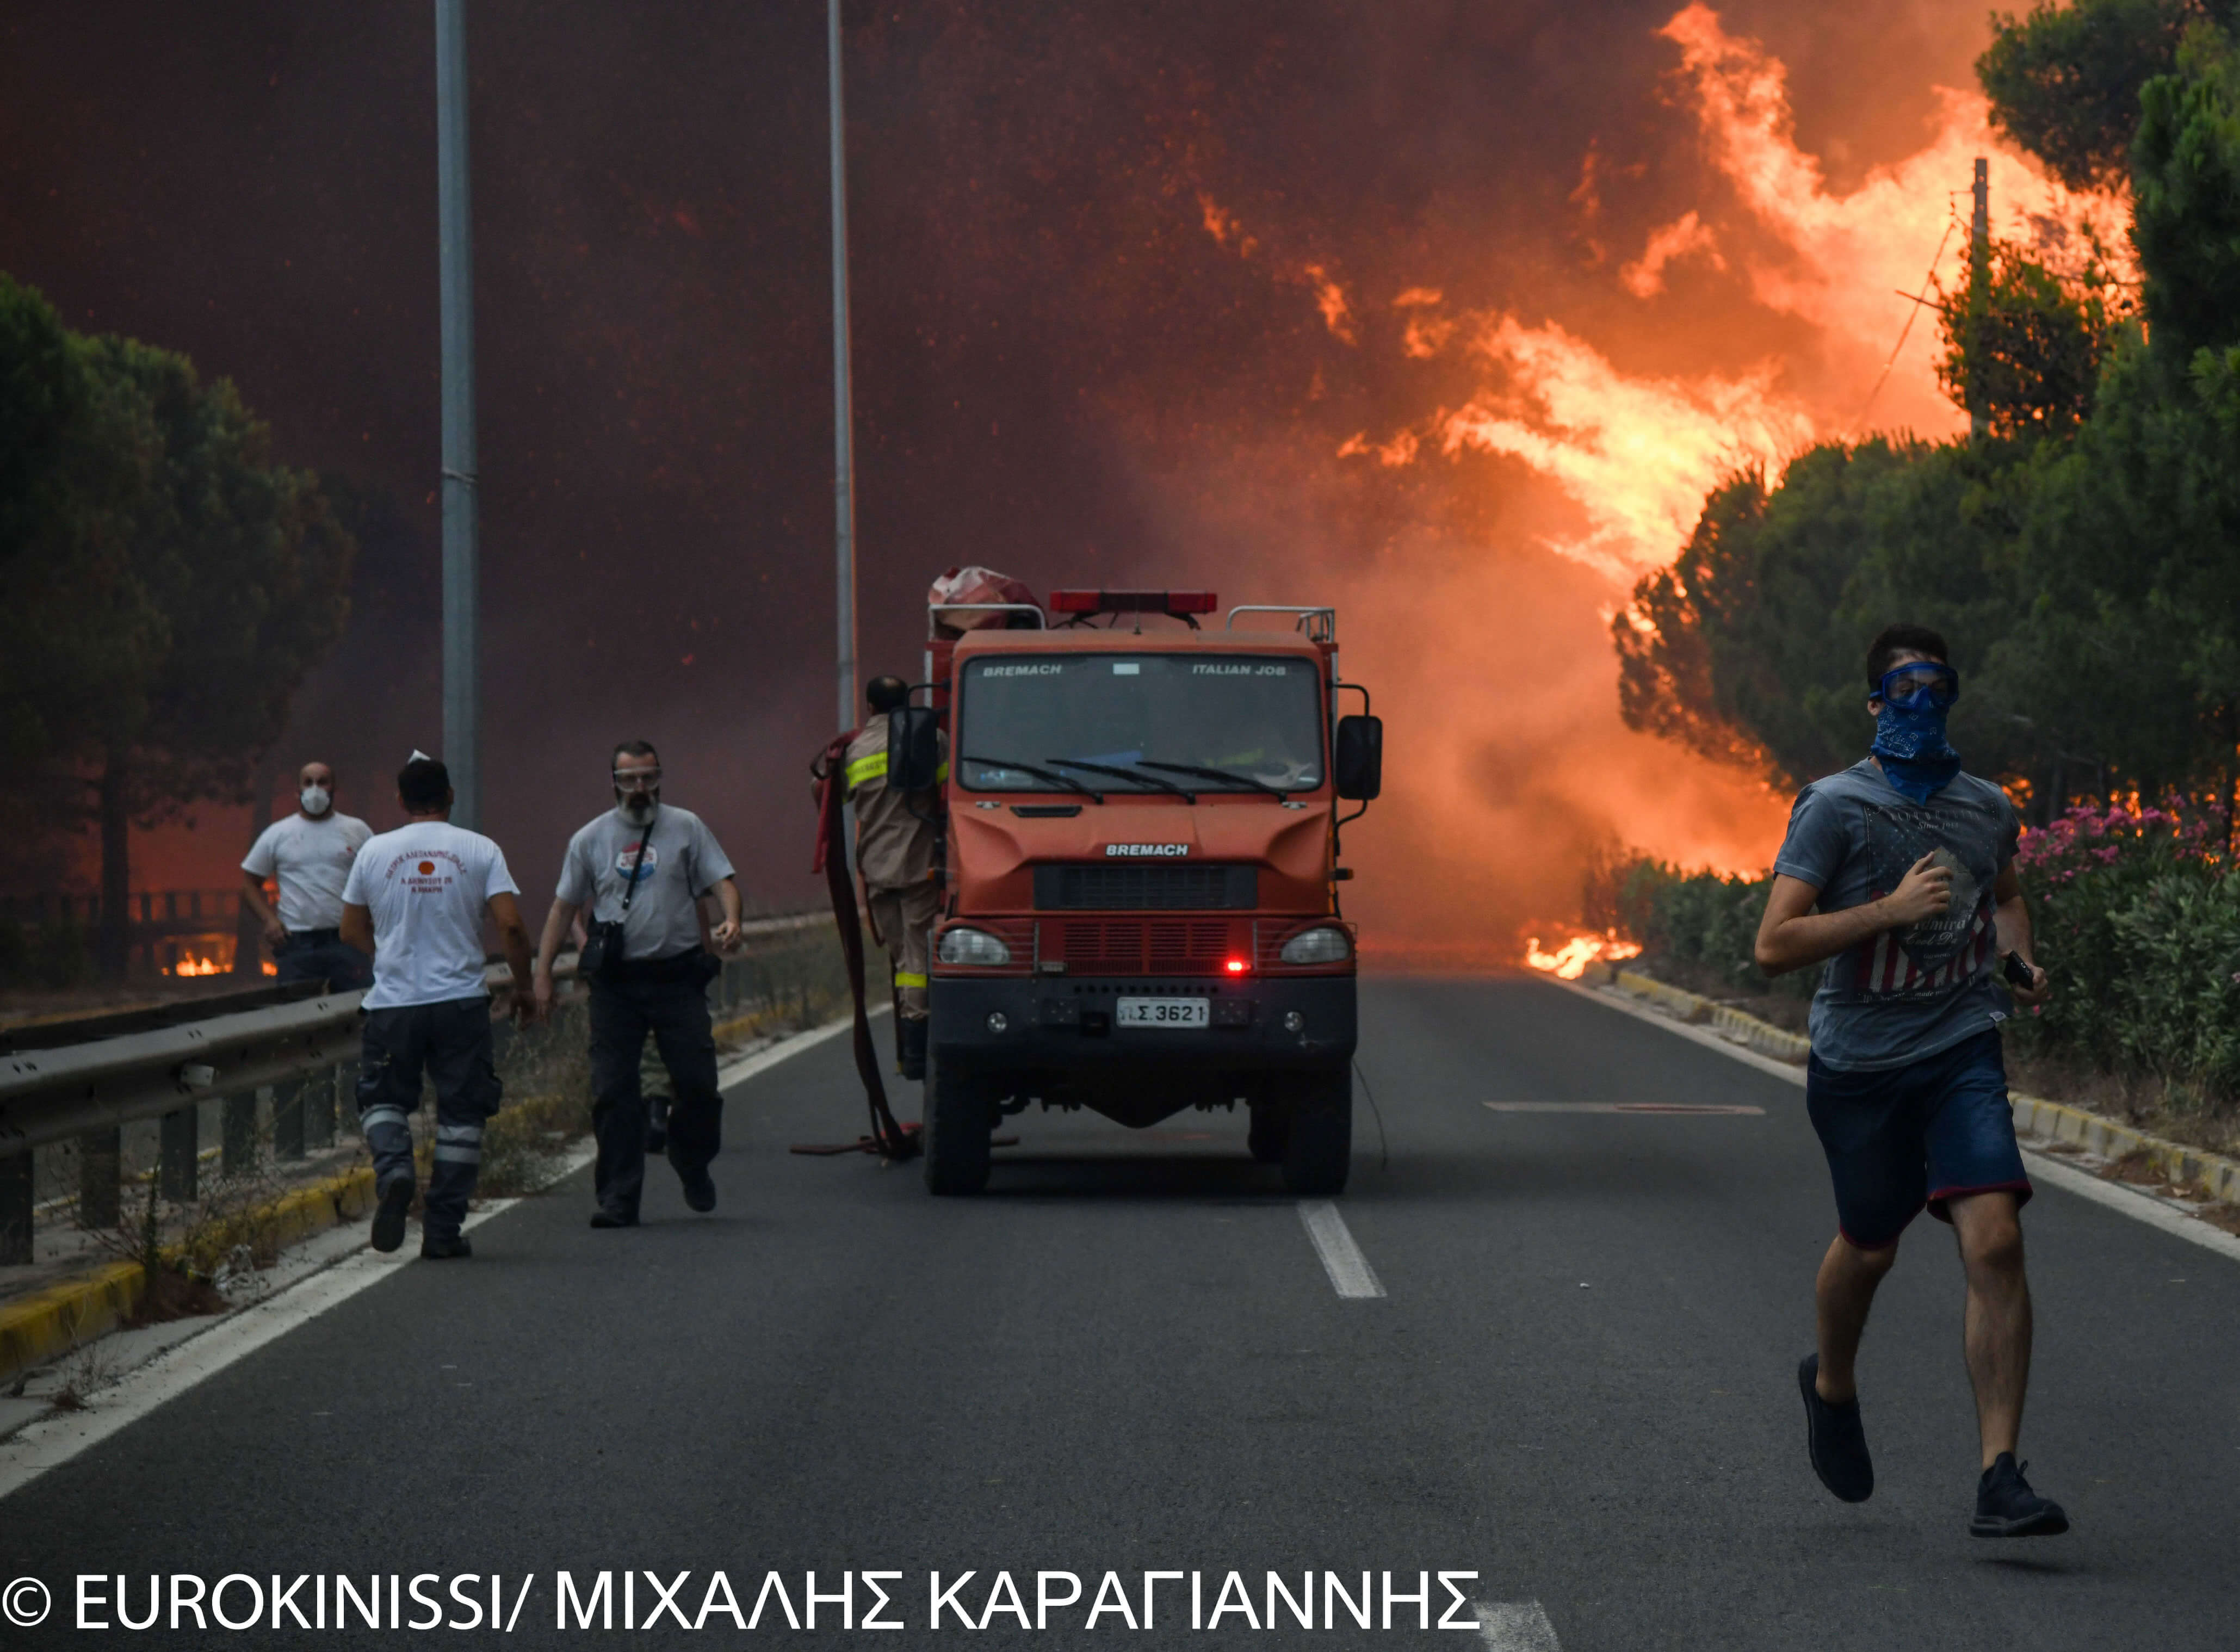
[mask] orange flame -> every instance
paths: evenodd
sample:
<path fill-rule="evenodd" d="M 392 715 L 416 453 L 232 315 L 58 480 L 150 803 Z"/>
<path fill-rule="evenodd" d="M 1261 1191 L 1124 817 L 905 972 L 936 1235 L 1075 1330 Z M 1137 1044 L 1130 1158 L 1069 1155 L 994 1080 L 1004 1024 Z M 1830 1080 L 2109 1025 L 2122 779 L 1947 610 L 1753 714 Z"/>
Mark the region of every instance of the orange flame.
<path fill-rule="evenodd" d="M 1676 45 L 1705 153 L 1730 199 L 1694 208 L 1650 231 L 1640 254 L 1618 270 L 1619 285 L 1643 304 L 1683 303 L 1666 291 L 1669 269 L 1696 260 L 1758 309 L 1802 319 L 1817 334 L 1816 349 L 1694 375 L 1629 372 L 1607 350 L 1550 320 L 1532 324 L 1511 312 L 1443 316 L 1437 289 L 1410 287 L 1393 303 L 1409 312 L 1400 349 L 1411 360 L 1440 355 L 1453 339 L 1490 371 L 1490 382 L 1463 405 L 1382 441 L 1364 431 L 1338 450 L 1392 466 L 1474 449 L 1516 458 L 1555 484 L 1584 521 L 1584 533 L 1546 535 L 1543 545 L 1623 583 L 1670 560 L 1692 527 L 1705 496 L 1726 473 L 1755 463 L 1777 475 L 1789 457 L 1814 441 L 1853 436 L 1870 411 L 1879 426 L 1955 434 L 1965 421 L 1935 383 L 1935 329 L 1914 326 L 1884 385 L 1877 383 L 1905 317 L 1942 236 L 1941 276 L 1951 280 L 1965 256 L 1965 232 L 1948 236 L 1978 155 L 1989 157 L 1995 220 L 2057 251 L 2069 224 L 2091 225 L 2105 244 L 2120 246 L 2123 203 L 2114 197 L 2072 194 L 2046 178 L 2031 160 L 2000 150 L 1980 94 L 1937 88 L 1943 118 L 1927 145 L 1841 194 L 1830 188 L 1818 159 L 1797 146 L 1784 66 L 1756 41 L 1728 33 L 1715 10 L 1691 3 L 1658 32 Z M 1687 317 L 1663 314 L 1657 330 L 1687 330 Z M 1590 190 L 1580 203 L 1591 220 L 1597 204 Z"/>
<path fill-rule="evenodd" d="M 1543 949 L 1537 936 L 1526 940 L 1525 962 L 1531 969 L 1553 974 L 1564 981 L 1580 980 L 1590 963 L 1617 962 L 1637 956 L 1643 949 L 1637 943 L 1618 939 L 1615 936 L 1584 933 L 1576 936 L 1552 951 Z"/>
<path fill-rule="evenodd" d="M 214 956 L 203 958 L 183 958 L 163 972 L 177 977 L 197 977 L 214 976 L 223 973 L 223 967 Z"/>

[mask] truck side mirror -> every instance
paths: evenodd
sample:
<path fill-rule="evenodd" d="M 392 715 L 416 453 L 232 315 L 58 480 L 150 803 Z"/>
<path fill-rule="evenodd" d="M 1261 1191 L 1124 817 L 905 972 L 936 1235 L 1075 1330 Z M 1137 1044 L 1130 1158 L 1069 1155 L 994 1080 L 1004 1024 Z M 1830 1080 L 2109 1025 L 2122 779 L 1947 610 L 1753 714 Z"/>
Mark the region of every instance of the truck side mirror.
<path fill-rule="evenodd" d="M 938 783 L 940 715 L 930 707 L 903 706 L 888 713 L 888 768 L 885 778 L 888 788 L 903 792 L 919 792 L 933 789 Z"/>
<path fill-rule="evenodd" d="M 1377 798 L 1381 789 L 1382 722 L 1378 716 L 1354 714 L 1341 718 L 1336 726 L 1333 757 L 1333 776 L 1337 795 L 1341 798 L 1364 802 Z"/>

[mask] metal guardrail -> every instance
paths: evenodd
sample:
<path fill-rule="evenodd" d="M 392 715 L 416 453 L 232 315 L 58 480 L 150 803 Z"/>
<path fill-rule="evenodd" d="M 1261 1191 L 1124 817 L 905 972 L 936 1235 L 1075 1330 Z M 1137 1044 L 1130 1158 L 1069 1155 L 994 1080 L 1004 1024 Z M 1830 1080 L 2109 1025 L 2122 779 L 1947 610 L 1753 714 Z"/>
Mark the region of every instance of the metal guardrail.
<path fill-rule="evenodd" d="M 308 999 L 92 1042 L 0 1056 L 0 1155 L 15 1154 L 81 1134 L 161 1115 L 194 1102 L 309 1075 L 341 1059 L 357 1036 L 363 990 Z"/>
<path fill-rule="evenodd" d="M 197 1151 L 195 1108 L 208 1099 L 227 1101 L 226 1156 L 229 1165 L 238 1156 L 237 1102 L 245 1098 L 253 1136 L 256 1092 L 267 1086 L 289 1090 L 292 1123 L 275 1104 L 276 1148 L 282 1157 L 302 1157 L 304 1141 L 303 1095 L 316 1091 L 327 1133 L 343 1087 L 339 1070 L 355 1063 L 364 991 L 297 998 L 164 1026 L 132 1022 L 105 1036 L 97 1022 L 86 1024 L 91 1037 L 58 1047 L 0 1052 L 0 1264 L 29 1261 L 32 1150 L 76 1139 L 86 1150 L 84 1205 L 96 1220 L 115 1221 L 119 1130 L 125 1124 L 156 1118 L 164 1121 L 163 1173 L 167 1196 L 192 1198 Z M 831 923 L 830 914 L 816 913 L 750 920 L 743 924 L 743 952 L 729 959 L 710 990 L 716 1005 L 730 1008 L 746 996 L 758 949 L 755 943 Z M 485 971 L 492 990 L 510 985 L 510 969 L 501 962 Z M 564 954 L 556 967 L 556 979 L 572 981 L 575 958 Z"/>

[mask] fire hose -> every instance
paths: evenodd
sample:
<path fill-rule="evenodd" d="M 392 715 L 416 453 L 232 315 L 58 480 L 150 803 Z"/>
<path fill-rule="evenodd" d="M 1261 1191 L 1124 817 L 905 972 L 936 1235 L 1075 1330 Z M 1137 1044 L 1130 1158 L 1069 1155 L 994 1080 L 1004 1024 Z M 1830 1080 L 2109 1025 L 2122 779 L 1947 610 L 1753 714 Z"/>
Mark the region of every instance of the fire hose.
<path fill-rule="evenodd" d="M 862 917 L 848 863 L 843 811 L 845 753 L 856 732 L 841 735 L 827 746 L 810 771 L 818 783 L 819 829 L 811 869 L 824 874 L 841 943 L 852 1002 L 854 1058 L 869 1103 L 871 1134 L 845 1146 L 794 1146 L 792 1152 L 821 1156 L 863 1150 L 897 1162 L 916 1156 L 920 1149 L 917 1127 L 905 1127 L 896 1120 L 886 1096 L 870 1027 L 865 990 Z"/>

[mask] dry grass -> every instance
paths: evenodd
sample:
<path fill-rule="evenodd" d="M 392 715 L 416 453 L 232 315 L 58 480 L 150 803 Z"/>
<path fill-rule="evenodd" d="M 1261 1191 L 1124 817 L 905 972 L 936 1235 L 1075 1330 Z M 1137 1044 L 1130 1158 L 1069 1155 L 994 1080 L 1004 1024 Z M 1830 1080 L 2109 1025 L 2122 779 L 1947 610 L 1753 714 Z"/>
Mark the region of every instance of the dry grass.
<path fill-rule="evenodd" d="M 477 1196 L 493 1198 L 522 1196 L 539 1191 L 550 1182 L 554 1162 L 571 1142 L 589 1132 L 590 1123 L 587 1062 L 583 1083 L 513 1098 L 485 1125 Z"/>
<path fill-rule="evenodd" d="M 166 1268 L 151 1274 L 135 1311 L 122 1322 L 129 1329 L 140 1329 L 179 1319 L 223 1313 L 232 1305 L 209 1280 Z"/>

